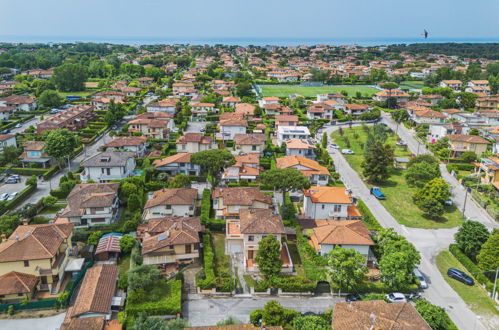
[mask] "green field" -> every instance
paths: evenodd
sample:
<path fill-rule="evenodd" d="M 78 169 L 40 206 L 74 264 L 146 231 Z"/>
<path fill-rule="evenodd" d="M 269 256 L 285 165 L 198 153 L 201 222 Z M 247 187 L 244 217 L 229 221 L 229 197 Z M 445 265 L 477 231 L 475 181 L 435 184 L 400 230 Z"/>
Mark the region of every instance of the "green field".
<path fill-rule="evenodd" d="M 437 220 L 433 220 L 425 217 L 419 209 L 413 202 L 412 197 L 418 188 L 408 186 L 404 176 L 406 171 L 400 170 L 392 169 L 390 178 L 383 184 L 379 186 L 388 199 L 380 201 L 398 222 L 409 227 L 422 228 L 451 228 L 460 225 L 463 221 L 460 211 L 454 206 L 446 206 L 444 216 Z M 331 136 L 334 142 L 342 148 L 347 148 L 354 151 L 355 155 L 344 155 L 352 168 L 362 176 L 362 172 L 361 165 L 363 161 L 363 146 L 368 136 L 361 126 L 343 130 L 344 133 L 342 138 L 339 130 L 333 132 Z M 395 147 L 395 157 L 409 157 L 410 152 L 401 147 L 395 146 L 398 137 L 392 132 L 388 137 L 387 143 Z M 350 147 L 346 146 L 346 138 L 350 143 Z"/>
<path fill-rule="evenodd" d="M 424 86 L 424 81 L 404 81 L 400 83 L 399 87 L 402 89 L 422 89 Z"/>
<path fill-rule="evenodd" d="M 342 85 L 334 86 L 310 87 L 303 87 L 295 85 L 291 85 L 287 86 L 283 85 L 259 85 L 263 97 L 273 96 L 280 97 L 287 97 L 293 94 L 299 94 L 305 97 L 314 97 L 318 94 L 333 93 L 338 93 L 341 91 L 346 91 L 348 94 L 348 96 L 355 96 L 357 91 L 362 93 L 362 96 L 367 96 L 371 97 L 375 93 L 380 90 L 370 86 L 364 86 L 360 85 L 356 86 L 340 86 Z"/>

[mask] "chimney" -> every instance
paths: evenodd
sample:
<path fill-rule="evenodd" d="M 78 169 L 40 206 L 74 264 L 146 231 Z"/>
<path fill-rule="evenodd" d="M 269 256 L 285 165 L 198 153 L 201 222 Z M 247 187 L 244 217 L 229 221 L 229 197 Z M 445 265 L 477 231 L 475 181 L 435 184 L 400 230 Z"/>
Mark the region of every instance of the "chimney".
<path fill-rule="evenodd" d="M 2 242 L 6 241 L 6 234 L 1 234 L 1 242 Z"/>
<path fill-rule="evenodd" d="M 29 223 L 29 218 L 24 218 L 21 220 L 23 225 L 28 225 Z"/>
<path fill-rule="evenodd" d="M 17 234 L 15 237 L 16 242 L 17 241 L 19 241 L 19 237 Z"/>

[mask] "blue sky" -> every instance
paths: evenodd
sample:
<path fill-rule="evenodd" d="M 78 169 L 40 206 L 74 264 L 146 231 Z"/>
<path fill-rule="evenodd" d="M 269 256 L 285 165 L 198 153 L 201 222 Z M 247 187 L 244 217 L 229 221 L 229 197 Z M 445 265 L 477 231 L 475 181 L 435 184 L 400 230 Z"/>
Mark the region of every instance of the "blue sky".
<path fill-rule="evenodd" d="M 0 36 L 74 37 L 97 36 L 103 37 L 150 38 L 295 38 L 375 38 L 418 37 L 425 27 L 430 32 L 430 36 L 437 38 L 499 38 L 499 0 L 355 0 L 153 0 L 0 0 Z"/>

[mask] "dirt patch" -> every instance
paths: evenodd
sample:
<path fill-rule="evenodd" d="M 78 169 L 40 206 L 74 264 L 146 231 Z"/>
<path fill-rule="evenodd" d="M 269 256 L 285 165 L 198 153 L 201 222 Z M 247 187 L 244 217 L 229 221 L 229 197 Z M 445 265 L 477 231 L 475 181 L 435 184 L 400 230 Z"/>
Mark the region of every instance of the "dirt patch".
<path fill-rule="evenodd" d="M 55 316 L 64 312 L 66 311 L 62 309 L 58 310 L 52 309 L 44 309 L 42 310 L 20 310 L 16 311 L 14 315 L 9 315 L 5 313 L 1 313 L 0 315 L 0 319 L 22 319 L 33 318 L 38 317 L 38 318 Z"/>

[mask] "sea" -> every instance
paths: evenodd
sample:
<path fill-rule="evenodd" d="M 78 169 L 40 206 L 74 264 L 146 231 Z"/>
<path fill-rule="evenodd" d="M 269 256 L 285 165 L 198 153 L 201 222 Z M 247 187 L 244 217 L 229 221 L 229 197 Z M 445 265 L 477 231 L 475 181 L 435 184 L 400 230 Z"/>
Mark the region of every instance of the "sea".
<path fill-rule="evenodd" d="M 426 39 L 422 37 L 406 37 L 378 38 L 267 38 L 237 38 L 233 37 L 229 38 L 219 38 L 215 37 L 209 38 L 178 38 L 166 37 L 162 38 L 138 37 L 115 37 L 93 36 L 28 36 L 0 35 L 0 42 L 19 43 L 63 43 L 88 42 L 133 45 L 175 44 L 180 45 L 232 45 L 247 46 L 251 45 L 258 46 L 307 46 L 321 44 L 337 46 L 348 45 L 373 46 L 378 46 L 398 44 L 433 43 L 499 43 L 499 38 L 448 38 L 430 37 Z"/>

